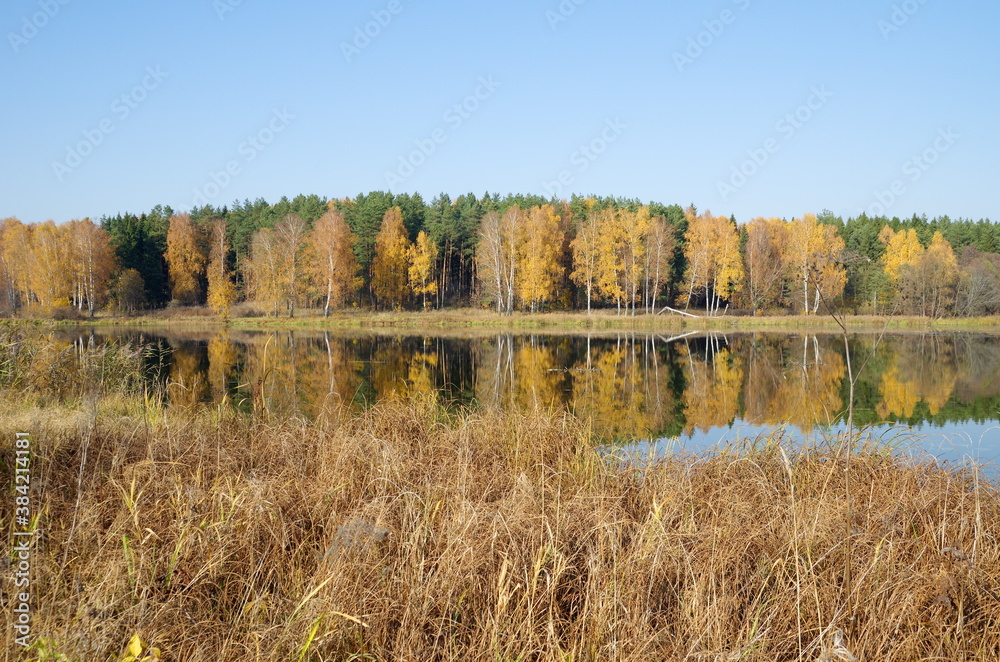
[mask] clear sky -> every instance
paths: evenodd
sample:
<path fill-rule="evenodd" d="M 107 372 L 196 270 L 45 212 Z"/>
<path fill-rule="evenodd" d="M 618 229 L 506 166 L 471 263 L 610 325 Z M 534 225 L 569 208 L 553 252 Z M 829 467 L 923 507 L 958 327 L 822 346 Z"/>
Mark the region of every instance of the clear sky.
<path fill-rule="evenodd" d="M 312 193 L 340 198 L 374 190 L 436 194 L 484 193 L 599 194 L 697 206 L 744 221 L 756 216 L 796 216 L 826 208 L 847 217 L 865 210 L 904 217 L 916 213 L 1000 220 L 997 191 L 1000 93 L 1000 3 L 982 0 L 728 0 L 657 2 L 594 0 L 471 2 L 400 0 L 266 2 L 262 0 L 177 0 L 169 2 L 54 0 L 6 0 L 0 8 L 0 78 L 4 97 L 0 109 L 0 217 L 14 215 L 27 222 L 142 211 L 161 203 L 183 210 L 206 201 L 219 206 L 239 199 Z"/>

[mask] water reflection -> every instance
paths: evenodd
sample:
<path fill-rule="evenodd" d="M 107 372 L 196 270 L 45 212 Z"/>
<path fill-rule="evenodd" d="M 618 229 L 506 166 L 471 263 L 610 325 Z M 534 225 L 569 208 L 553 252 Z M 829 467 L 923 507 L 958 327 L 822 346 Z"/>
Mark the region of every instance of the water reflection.
<path fill-rule="evenodd" d="M 500 333 L 445 336 L 424 336 L 345 332 L 286 331 L 269 333 L 226 331 L 207 333 L 169 331 L 151 337 L 170 351 L 162 379 L 170 405 L 187 407 L 224 403 L 247 410 L 257 407 L 273 412 L 315 416 L 332 407 L 364 407 L 382 398 L 419 395 L 450 404 L 483 404 L 522 408 L 567 409 L 591 418 L 607 438 L 703 437 L 739 425 L 762 426 L 790 425 L 804 432 L 837 424 L 846 411 L 849 385 L 842 337 L 830 335 L 692 333 L 670 339 L 658 334 L 527 335 Z M 997 336 L 981 334 L 912 333 L 886 336 L 880 343 L 874 335 L 853 335 L 849 345 L 855 370 L 864 365 L 855 387 L 854 420 L 861 425 L 888 423 L 955 425 L 969 421 L 990 422 L 1000 419 L 1000 341 Z M 116 331 L 111 334 L 95 332 L 95 337 L 123 336 L 134 342 L 150 342 L 151 335 Z"/>

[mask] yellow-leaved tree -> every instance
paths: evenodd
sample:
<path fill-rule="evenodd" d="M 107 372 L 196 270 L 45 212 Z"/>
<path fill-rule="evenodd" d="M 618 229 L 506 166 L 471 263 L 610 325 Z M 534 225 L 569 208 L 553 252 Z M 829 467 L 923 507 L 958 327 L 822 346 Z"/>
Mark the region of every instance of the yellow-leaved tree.
<path fill-rule="evenodd" d="M 224 319 L 228 318 L 230 310 L 236 299 L 236 287 L 229 275 L 227 260 L 230 247 L 227 235 L 226 223 L 223 219 L 215 218 L 211 224 L 209 258 L 207 272 L 208 287 L 207 296 L 208 304 L 218 315 Z"/>
<path fill-rule="evenodd" d="M 959 270 L 956 257 L 950 244 L 940 232 L 935 232 L 930 245 L 910 264 L 902 267 L 899 280 L 901 297 L 909 312 L 934 318 L 941 317 L 954 301 L 959 277 Z"/>
<path fill-rule="evenodd" d="M 380 231 L 376 237 L 375 250 L 372 266 L 372 287 L 377 305 L 381 308 L 400 308 L 409 295 L 409 248 L 410 244 L 403 221 L 402 212 L 399 207 L 393 207 L 384 215 Z"/>
<path fill-rule="evenodd" d="M 579 286 L 585 289 L 587 302 L 587 313 L 591 313 L 592 300 L 598 274 L 600 251 L 600 232 L 601 228 L 599 213 L 593 209 L 594 202 L 593 198 L 588 198 L 585 203 L 586 207 L 585 215 L 576 228 L 576 235 L 570 244 L 573 270 L 569 278 Z"/>
<path fill-rule="evenodd" d="M 17 264 L 14 254 L 14 239 L 18 232 L 22 231 L 24 227 L 17 218 L 9 217 L 0 222 L 0 273 L 6 307 L 11 311 L 16 311 L 19 303 L 18 281 L 18 271 L 21 267 Z"/>
<path fill-rule="evenodd" d="M 624 240 L 623 218 L 620 212 L 611 206 L 607 206 L 597 212 L 597 261 L 596 282 L 597 288 L 603 297 L 616 303 L 619 314 L 626 295 L 622 277 L 623 265 L 621 259 Z"/>
<path fill-rule="evenodd" d="M 785 257 L 785 265 L 790 279 L 797 282 L 796 292 L 801 292 L 803 314 L 807 315 L 817 311 L 822 300 L 830 301 L 842 293 L 846 282 L 846 271 L 841 262 L 845 244 L 832 225 L 819 223 L 813 214 L 805 214 L 802 218 L 794 220 L 788 224 Z"/>
<path fill-rule="evenodd" d="M 658 217 L 651 220 L 645 239 L 643 271 L 644 279 L 644 299 L 647 313 L 656 313 L 656 303 L 664 284 L 670 281 L 676 244 L 673 226 L 664 217 Z"/>
<path fill-rule="evenodd" d="M 518 277 L 518 294 L 522 302 L 529 306 L 532 312 L 537 312 L 538 306 L 552 299 L 563 276 L 562 263 L 562 254 L 564 238 L 559 216 L 550 204 L 532 207 L 527 214 L 524 231 L 524 239 L 518 245 L 519 260 Z"/>
<path fill-rule="evenodd" d="M 81 311 L 86 304 L 90 318 L 94 316 L 95 308 L 106 296 L 110 277 L 115 265 L 114 252 L 107 232 L 87 218 L 82 220 L 73 220 L 66 224 L 66 231 L 70 244 L 71 269 L 73 276 L 72 290 L 77 309 Z"/>
<path fill-rule="evenodd" d="M 684 243 L 683 252 L 687 267 L 680 287 L 677 304 L 684 304 L 685 311 L 689 309 L 692 299 L 696 296 L 696 292 L 708 284 L 712 251 L 712 217 L 708 214 L 697 215 L 696 211 L 692 206 L 684 210 L 685 219 L 688 225 L 684 237 Z"/>
<path fill-rule="evenodd" d="M 408 270 L 410 287 L 414 295 L 422 297 L 422 309 L 426 310 L 428 306 L 427 296 L 436 294 L 438 286 L 435 276 L 435 270 L 438 252 L 437 246 L 424 231 L 420 231 L 415 242 L 409 249 L 409 266 Z"/>
<path fill-rule="evenodd" d="M 624 304 L 624 312 L 634 314 L 636 304 L 640 299 L 646 264 L 645 255 L 650 228 L 652 223 L 648 206 L 617 209 L 607 206 L 596 214 L 596 226 L 593 230 L 596 234 L 596 283 L 600 292 L 607 298 L 615 301 L 620 315 Z"/>
<path fill-rule="evenodd" d="M 687 310 L 692 299 L 700 289 L 704 291 L 706 311 L 711 315 L 717 314 L 722 302 L 731 298 L 743 279 L 743 265 L 739 250 L 739 235 L 733 222 L 723 216 L 713 217 L 709 211 L 697 216 L 693 207 L 684 212 L 688 222 L 684 252 L 688 265 L 684 280 L 681 285 L 679 300 Z"/>
<path fill-rule="evenodd" d="M 277 316 L 278 308 L 282 295 L 286 290 L 283 262 L 278 239 L 273 229 L 263 228 L 254 233 L 252 238 L 249 258 L 245 259 L 242 266 L 244 271 L 248 299 L 264 304 L 272 315 Z"/>
<path fill-rule="evenodd" d="M 755 315 L 763 308 L 778 304 L 782 297 L 784 270 L 782 258 L 784 249 L 787 244 L 787 224 L 783 219 L 759 217 L 752 220 L 746 225 L 747 237 L 744 253 L 745 276 L 741 298 L 753 311 Z"/>
<path fill-rule="evenodd" d="M 648 206 L 640 206 L 634 209 L 623 209 L 619 214 L 619 237 L 620 241 L 618 262 L 626 311 L 634 315 L 636 303 L 640 300 L 640 287 L 643 280 L 645 263 L 645 254 L 648 235 L 652 222 Z"/>
<path fill-rule="evenodd" d="M 519 263 L 519 247 L 524 238 L 524 228 L 526 224 L 526 215 L 518 205 L 512 205 L 502 215 L 492 210 L 485 214 L 480 225 L 475 258 L 477 266 L 477 277 L 487 295 L 495 300 L 498 312 L 509 315 L 513 312 Z"/>
<path fill-rule="evenodd" d="M 306 261 L 305 253 L 307 228 L 306 222 L 297 214 L 289 214 L 273 228 L 278 241 L 278 248 L 284 274 L 283 283 L 285 287 L 284 294 L 289 317 L 293 317 L 295 309 L 300 297 L 305 273 L 304 265 Z"/>
<path fill-rule="evenodd" d="M 26 306 L 31 304 L 33 300 L 33 294 L 31 284 L 32 263 L 34 259 L 34 253 L 32 247 L 32 226 L 24 224 L 16 218 L 8 218 L 3 222 L 2 231 L 3 246 L 1 251 L 3 256 L 4 270 L 9 289 L 8 294 L 12 301 L 12 307 L 16 310 L 18 306 Z"/>
<path fill-rule="evenodd" d="M 359 265 L 354 250 L 357 238 L 346 223 L 342 213 L 332 209 L 317 220 L 307 239 L 311 255 L 311 271 L 313 280 L 324 294 L 324 316 L 329 316 L 331 307 L 342 305 L 349 294 L 355 292 L 362 282 L 358 275 Z"/>
<path fill-rule="evenodd" d="M 66 226 L 58 226 L 50 220 L 35 226 L 31 236 L 32 258 L 30 262 L 31 268 L 31 288 L 39 304 L 46 309 L 69 304 L 72 291 L 72 271 L 67 268 L 72 262 L 69 243 L 66 239 Z"/>
<path fill-rule="evenodd" d="M 203 238 L 188 213 L 173 215 L 169 221 L 166 251 L 164 256 L 168 265 L 172 299 L 180 304 L 193 305 L 199 302 L 201 295 L 201 282 L 207 262 L 207 257 Z"/>
<path fill-rule="evenodd" d="M 914 266 L 924 250 L 920 243 L 915 230 L 911 228 L 896 233 L 887 224 L 880 233 L 880 237 L 886 244 L 886 250 L 883 256 L 884 269 L 893 284 L 897 283 L 905 267 Z"/>

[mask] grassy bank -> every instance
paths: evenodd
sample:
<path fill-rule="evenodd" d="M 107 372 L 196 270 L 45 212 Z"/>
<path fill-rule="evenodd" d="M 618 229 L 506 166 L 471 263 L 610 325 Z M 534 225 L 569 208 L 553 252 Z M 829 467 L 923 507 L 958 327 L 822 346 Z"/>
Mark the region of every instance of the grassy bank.
<path fill-rule="evenodd" d="M 691 318 L 675 314 L 626 316 L 603 310 L 588 314 L 584 312 L 518 313 L 508 316 L 481 309 L 451 309 L 423 312 L 383 312 L 363 310 L 338 311 L 324 318 L 321 311 L 300 310 L 295 318 L 238 315 L 246 309 L 239 308 L 236 315 L 224 322 L 205 308 L 173 308 L 133 317 L 98 315 L 95 319 L 67 320 L 63 323 L 86 323 L 124 325 L 220 325 L 224 323 L 236 328 L 255 329 L 284 328 L 388 328 L 421 329 L 477 328 L 519 330 L 593 330 L 612 329 L 652 331 L 729 330 L 825 330 L 840 329 L 835 320 L 828 315 L 735 316 Z M 996 331 L 1000 326 L 1000 317 L 952 318 L 934 319 L 910 316 L 895 316 L 888 320 L 888 329 L 943 329 Z M 868 316 L 845 316 L 847 326 L 859 330 L 878 330 L 887 324 L 886 317 Z"/>
<path fill-rule="evenodd" d="M 610 461 L 600 453 L 586 421 L 544 412 L 471 411 L 447 414 L 431 401 L 384 402 L 361 414 L 343 413 L 317 421 L 236 414 L 226 407 L 196 411 L 162 409 L 128 374 L 137 357 L 122 351 L 84 356 L 83 368 L 65 364 L 61 381 L 40 370 L 46 346 L 4 343 L 0 421 L 6 481 L 12 485 L 13 432 L 31 431 L 34 510 L 41 515 L 32 558 L 33 634 L 45 638 L 29 659 L 116 660 L 134 635 L 162 650 L 162 660 L 768 660 L 866 660 L 985 660 L 1000 657 L 1000 493 L 973 470 L 903 459 L 875 448 L 857 449 L 851 459 L 827 449 L 786 449 L 776 442 L 699 457 L 673 457 L 644 468 Z M 7 498 L 2 516 L 12 523 L 13 498 Z M 14 649 L 9 626 L 3 633 L 6 650 Z"/>

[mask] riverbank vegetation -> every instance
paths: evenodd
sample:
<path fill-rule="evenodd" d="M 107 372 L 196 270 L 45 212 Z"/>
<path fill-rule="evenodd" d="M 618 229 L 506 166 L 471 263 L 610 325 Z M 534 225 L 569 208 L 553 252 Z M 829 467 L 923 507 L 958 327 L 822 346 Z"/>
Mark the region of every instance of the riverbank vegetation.
<path fill-rule="evenodd" d="M 243 412 L 230 407 L 166 407 L 142 376 L 149 366 L 141 350 L 113 345 L 66 348 L 13 333 L 0 344 L 0 412 L 5 478 L 12 486 L 13 431 L 31 433 L 34 507 L 39 516 L 32 555 L 34 659 L 119 660 L 128 644 L 159 649 L 162 660 L 587 660 L 712 659 L 716 660 L 995 659 L 1000 652 L 1000 493 L 978 470 L 837 439 L 816 447 L 794 448 L 777 436 L 698 456 L 628 459 L 606 449 L 587 420 L 547 410 L 443 409 L 429 397 L 384 401 L 362 412 L 333 409 L 313 420 L 277 415 L 257 399 Z M 6 500 L 2 516 L 13 522 L 13 500 Z"/>
<path fill-rule="evenodd" d="M 310 308 L 327 316 L 336 311 L 493 310 L 499 315 L 607 311 L 622 317 L 668 313 L 701 317 L 838 313 L 876 316 L 907 315 L 934 319 L 993 315 L 1000 311 L 1000 226 L 985 220 L 870 218 L 864 215 L 846 220 L 827 212 L 790 219 L 766 218 L 735 220 L 690 207 L 612 198 L 582 197 L 560 200 L 528 195 L 438 196 L 428 204 L 418 195 L 375 192 L 340 201 L 305 195 L 271 205 L 262 200 L 181 212 L 159 206 L 145 214 L 33 224 L 5 218 L 0 227 L 0 306 L 8 312 L 31 316 L 92 316 L 102 308 L 128 315 L 144 310 L 205 305 L 226 318 L 241 301 L 269 316 L 291 316 Z"/>
<path fill-rule="evenodd" d="M 170 308 L 133 315 L 121 315 L 109 310 L 98 314 L 93 318 L 66 313 L 57 315 L 58 322 L 68 326 L 89 323 L 99 325 L 221 328 L 225 325 L 246 330 L 293 329 L 391 329 L 442 332 L 465 329 L 491 329 L 515 331 L 543 330 L 547 333 L 572 333 L 607 330 L 634 331 L 751 331 L 760 330 L 797 333 L 806 330 L 841 330 L 836 318 L 820 315 L 782 315 L 698 317 L 694 318 L 675 315 L 620 315 L 608 310 L 595 311 L 590 314 L 580 311 L 534 313 L 521 312 L 505 315 L 481 308 L 452 308 L 424 311 L 377 311 L 361 309 L 342 309 L 324 316 L 322 308 L 304 308 L 294 318 L 269 316 L 258 305 L 238 304 L 224 321 L 208 306 Z M 920 316 L 895 315 L 890 317 L 867 315 L 844 315 L 839 318 L 850 329 L 860 331 L 926 329 L 992 331 L 1000 328 L 1000 316 L 950 317 L 936 319 Z M 49 321 L 39 317 L 31 321 L 38 323 Z"/>

